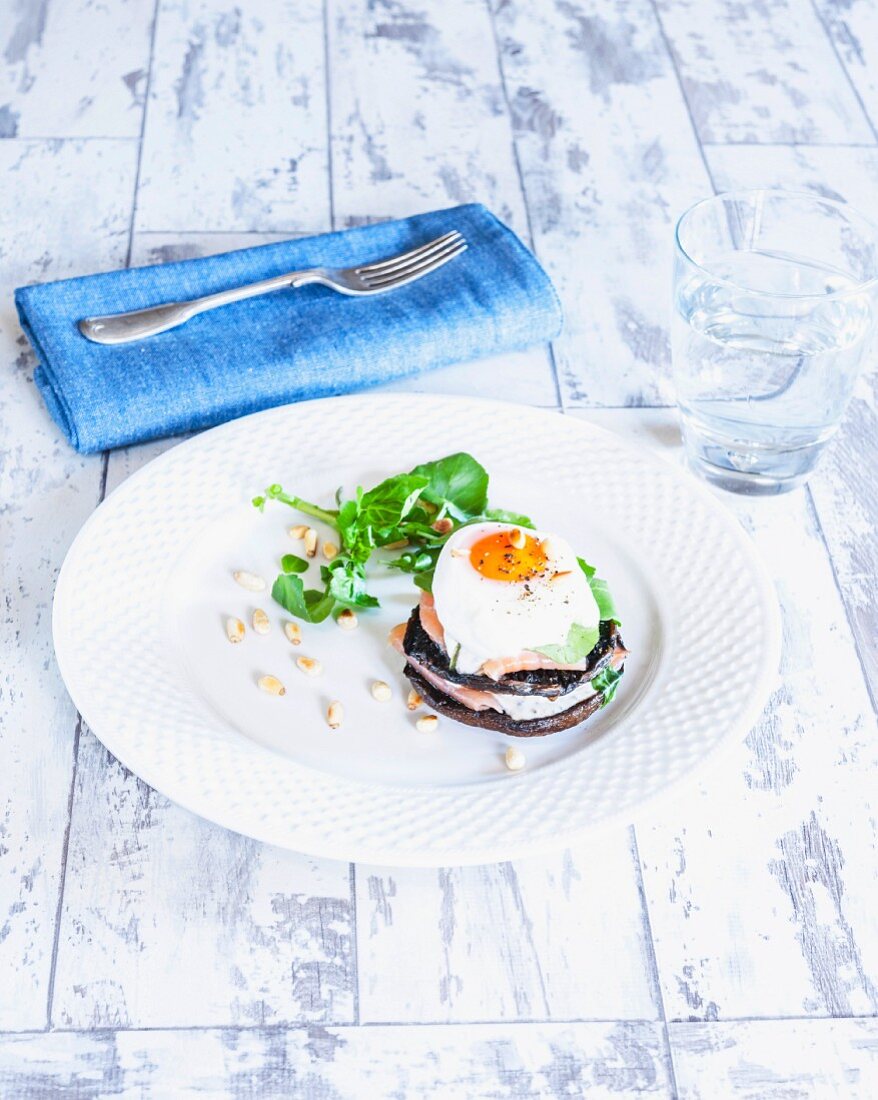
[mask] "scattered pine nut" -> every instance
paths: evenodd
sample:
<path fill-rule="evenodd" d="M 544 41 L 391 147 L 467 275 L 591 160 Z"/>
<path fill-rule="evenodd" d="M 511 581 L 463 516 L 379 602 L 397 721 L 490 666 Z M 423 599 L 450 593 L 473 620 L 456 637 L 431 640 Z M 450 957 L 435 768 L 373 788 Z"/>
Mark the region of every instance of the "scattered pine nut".
<path fill-rule="evenodd" d="M 354 611 L 348 607 L 341 611 L 336 620 L 338 626 L 345 630 L 352 630 L 357 628 L 358 624 L 358 620 Z"/>
<path fill-rule="evenodd" d="M 519 528 L 513 528 L 509 535 L 509 543 L 516 549 L 523 549 L 526 544 L 526 537 L 523 531 Z"/>
<path fill-rule="evenodd" d="M 231 643 L 239 643 L 244 640 L 245 632 L 245 627 L 243 622 L 239 618 L 229 617 L 226 621 L 226 631 L 228 639 Z"/>
<path fill-rule="evenodd" d="M 284 622 L 284 632 L 288 640 L 294 645 L 300 645 L 302 638 L 302 634 L 300 624 L 290 621 Z"/>
<path fill-rule="evenodd" d="M 423 704 L 423 698 L 415 689 L 411 689 L 408 693 L 407 700 L 407 708 L 411 711 L 415 710 Z"/>
<path fill-rule="evenodd" d="M 261 690 L 271 695 L 278 696 L 283 696 L 286 692 L 284 685 L 275 676 L 269 675 L 264 675 L 258 679 L 258 685 Z"/>
<path fill-rule="evenodd" d="M 303 656 L 296 659 L 297 667 L 305 674 L 311 676 L 316 676 L 322 674 L 323 667 L 320 661 L 316 659 Z"/>
<path fill-rule="evenodd" d="M 311 558 L 315 557 L 317 551 L 318 539 L 318 535 L 316 530 L 312 528 L 308 528 L 305 533 L 304 538 L 304 547 L 306 557 Z"/>
<path fill-rule="evenodd" d="M 371 692 L 372 696 L 376 701 L 383 702 L 389 701 L 392 696 L 392 691 L 389 684 L 381 680 L 373 682 L 371 686 Z"/>
<path fill-rule="evenodd" d="M 343 721 L 344 717 L 344 709 L 342 703 L 336 700 L 330 703 L 327 712 L 327 721 L 330 728 L 335 729 L 339 728 Z"/>
<path fill-rule="evenodd" d="M 265 589 L 266 583 L 262 577 L 249 571 L 238 570 L 232 574 L 237 583 L 249 591 L 261 591 Z"/>
<path fill-rule="evenodd" d="M 506 749 L 505 756 L 505 763 L 507 768 L 511 771 L 521 771 L 525 766 L 526 762 L 526 758 L 523 752 L 517 746 L 510 746 Z"/>
<path fill-rule="evenodd" d="M 295 525 L 288 528 L 288 533 L 291 538 L 295 540 L 300 540 L 304 539 L 309 529 L 308 525 L 302 524 L 298 525 Z"/>
<path fill-rule="evenodd" d="M 326 541 L 323 545 L 322 550 L 324 558 L 329 561 L 333 560 L 339 553 L 339 547 L 334 543 L 330 541 Z"/>
<path fill-rule="evenodd" d="M 387 550 L 392 551 L 403 549 L 409 545 L 409 539 L 404 538 L 387 544 L 383 548 Z"/>
<path fill-rule="evenodd" d="M 253 613 L 252 618 L 252 626 L 255 633 L 262 635 L 268 634 L 270 627 L 270 621 L 266 612 L 260 608 L 256 608 Z"/>
<path fill-rule="evenodd" d="M 434 732 L 438 726 L 438 717 L 433 714 L 428 714 L 419 718 L 416 722 L 416 727 L 419 732 L 426 733 Z"/>
<path fill-rule="evenodd" d="M 450 517 L 443 517 L 438 519 L 431 525 L 433 530 L 440 534 L 448 534 L 453 528 L 454 524 Z"/>
<path fill-rule="evenodd" d="M 470 556 L 470 551 L 459 547 L 455 547 L 451 549 L 451 556 L 455 558 L 464 558 Z"/>

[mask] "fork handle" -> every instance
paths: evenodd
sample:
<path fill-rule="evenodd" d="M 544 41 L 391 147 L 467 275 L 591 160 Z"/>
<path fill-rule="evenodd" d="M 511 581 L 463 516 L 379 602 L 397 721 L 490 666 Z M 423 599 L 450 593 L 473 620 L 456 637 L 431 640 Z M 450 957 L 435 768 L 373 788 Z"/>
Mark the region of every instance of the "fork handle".
<path fill-rule="evenodd" d="M 166 303 L 140 310 L 84 319 L 79 322 L 78 327 L 83 336 L 93 342 L 106 345 L 118 345 L 136 341 L 180 326 L 197 314 L 279 289 L 302 286 L 319 280 L 319 271 L 309 269 L 273 277 L 186 301 Z"/>

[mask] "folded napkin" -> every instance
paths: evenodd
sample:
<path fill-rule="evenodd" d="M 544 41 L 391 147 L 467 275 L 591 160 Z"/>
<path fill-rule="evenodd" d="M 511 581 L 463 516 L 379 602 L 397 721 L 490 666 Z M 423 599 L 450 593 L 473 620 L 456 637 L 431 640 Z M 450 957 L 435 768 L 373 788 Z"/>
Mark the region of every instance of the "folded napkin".
<path fill-rule="evenodd" d="M 472 204 L 395 221 L 196 259 L 19 288 L 15 296 L 21 323 L 40 360 L 34 378 L 51 413 L 77 451 L 91 452 L 203 427 L 283 403 L 348 391 L 455 362 L 522 348 L 554 338 L 561 326 L 561 306 L 547 275 L 517 237 L 480 204 Z M 81 318 L 138 309 L 159 303 L 192 298 L 256 280 L 315 266 L 344 267 L 393 256 L 454 229 L 464 234 L 470 248 L 436 272 L 405 287 L 376 297 L 350 298 L 318 286 L 277 291 L 202 314 L 181 327 L 132 344 L 110 347 L 88 342 L 75 327 Z"/>

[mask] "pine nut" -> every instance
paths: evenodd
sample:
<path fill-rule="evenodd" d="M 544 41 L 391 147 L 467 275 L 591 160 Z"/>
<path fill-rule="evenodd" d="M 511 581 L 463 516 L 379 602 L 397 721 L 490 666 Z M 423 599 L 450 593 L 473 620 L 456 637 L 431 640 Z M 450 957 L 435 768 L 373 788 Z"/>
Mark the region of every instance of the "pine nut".
<path fill-rule="evenodd" d="M 316 676 L 321 674 L 323 670 L 323 666 L 319 660 L 302 656 L 297 658 L 296 663 L 298 668 L 307 675 L 312 676 Z"/>
<path fill-rule="evenodd" d="M 358 620 L 354 611 L 348 607 L 341 611 L 336 620 L 338 626 L 345 630 L 352 630 L 357 628 L 358 624 Z"/>
<path fill-rule="evenodd" d="M 299 525 L 295 525 L 288 528 L 288 533 L 291 538 L 295 540 L 303 540 L 309 529 L 308 525 L 301 524 Z"/>
<path fill-rule="evenodd" d="M 330 541 L 325 541 L 322 548 L 324 558 L 329 561 L 333 560 L 339 553 L 339 549 L 337 545 Z"/>
<path fill-rule="evenodd" d="M 434 732 L 438 726 L 438 716 L 431 714 L 423 716 L 417 720 L 416 727 L 419 732 L 426 733 Z"/>
<path fill-rule="evenodd" d="M 262 577 L 249 571 L 238 570 L 232 574 L 237 583 L 249 591 L 261 591 L 265 589 L 266 583 Z"/>
<path fill-rule="evenodd" d="M 526 761 L 525 755 L 520 749 L 515 746 L 510 746 L 506 749 L 505 756 L 505 763 L 507 768 L 511 771 L 520 771 L 525 767 Z"/>
<path fill-rule="evenodd" d="M 254 632 L 260 635 L 264 635 L 268 633 L 270 629 L 270 621 L 266 612 L 260 608 L 256 608 L 253 613 L 252 618 L 252 625 Z"/>
<path fill-rule="evenodd" d="M 470 554 L 470 550 L 456 547 L 451 549 L 451 556 L 454 558 L 467 558 Z"/>
<path fill-rule="evenodd" d="M 304 536 L 304 547 L 306 557 L 311 558 L 315 557 L 317 551 L 318 539 L 317 531 L 312 528 L 308 528 Z"/>
<path fill-rule="evenodd" d="M 518 528 L 513 528 L 509 535 L 509 541 L 512 547 L 516 549 L 524 549 L 526 542 L 526 537 L 523 531 Z"/>
<path fill-rule="evenodd" d="M 243 622 L 239 618 L 229 617 L 226 621 L 226 631 L 228 639 L 231 643 L 239 643 L 244 640 L 245 632 L 245 627 Z"/>
<path fill-rule="evenodd" d="M 288 640 L 294 645 L 300 645 L 302 638 L 301 628 L 298 623 L 289 621 L 284 623 L 284 632 Z"/>
<path fill-rule="evenodd" d="M 271 695 L 278 696 L 283 696 L 286 692 L 284 685 L 275 677 L 271 675 L 264 675 L 258 679 L 258 685 L 261 690 Z"/>
<path fill-rule="evenodd" d="M 330 728 L 335 729 L 339 728 L 343 721 L 344 717 L 344 709 L 342 703 L 338 701 L 334 701 L 329 704 L 327 715 L 327 721 Z"/>
<path fill-rule="evenodd" d="M 371 687 L 371 694 L 376 701 L 382 702 L 386 702 L 390 700 L 392 696 L 392 691 L 389 685 L 385 681 L 374 681 Z"/>
<path fill-rule="evenodd" d="M 415 689 L 411 689 L 408 693 L 407 700 L 407 708 L 411 711 L 415 710 L 423 704 L 423 698 Z"/>
<path fill-rule="evenodd" d="M 402 549 L 409 545 L 409 539 L 404 538 L 387 544 L 383 548 L 390 551 L 394 551 Z"/>
<path fill-rule="evenodd" d="M 449 517 L 443 517 L 438 519 L 431 525 L 433 530 L 440 534 L 447 534 L 453 529 L 454 523 Z"/>

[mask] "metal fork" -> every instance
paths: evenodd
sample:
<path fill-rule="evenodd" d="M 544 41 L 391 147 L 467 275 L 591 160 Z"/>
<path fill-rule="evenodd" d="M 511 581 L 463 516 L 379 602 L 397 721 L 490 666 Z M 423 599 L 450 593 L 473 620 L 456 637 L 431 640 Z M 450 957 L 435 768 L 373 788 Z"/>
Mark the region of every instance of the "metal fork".
<path fill-rule="evenodd" d="M 197 314 L 235 302 L 276 290 L 318 283 L 346 295 L 357 296 L 378 294 L 401 287 L 433 272 L 466 250 L 467 244 L 460 232 L 452 231 L 411 251 L 386 259 L 347 269 L 314 268 L 282 275 L 190 300 L 163 304 L 131 312 L 83 319 L 78 326 L 81 333 L 91 341 L 106 345 L 124 344 L 157 334 L 182 325 Z"/>

